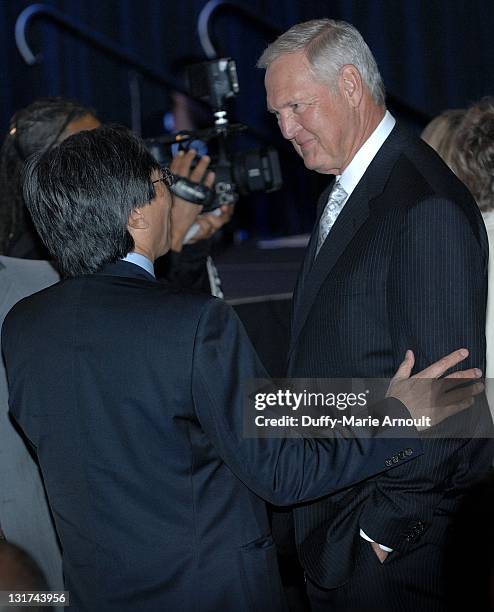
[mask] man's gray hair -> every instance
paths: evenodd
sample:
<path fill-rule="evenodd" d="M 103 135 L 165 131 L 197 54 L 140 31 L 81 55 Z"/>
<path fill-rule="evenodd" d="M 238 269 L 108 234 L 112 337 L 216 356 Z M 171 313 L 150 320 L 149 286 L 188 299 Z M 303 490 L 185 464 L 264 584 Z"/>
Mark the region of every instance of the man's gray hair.
<path fill-rule="evenodd" d="M 347 22 L 328 19 L 317 19 L 295 25 L 269 45 L 257 62 L 257 67 L 266 69 L 275 60 L 282 55 L 304 51 L 316 77 L 332 89 L 336 88 L 336 82 L 339 71 L 345 65 L 354 65 L 360 73 L 376 104 L 384 106 L 385 100 L 384 85 L 375 60 L 368 46 L 356 28 Z"/>

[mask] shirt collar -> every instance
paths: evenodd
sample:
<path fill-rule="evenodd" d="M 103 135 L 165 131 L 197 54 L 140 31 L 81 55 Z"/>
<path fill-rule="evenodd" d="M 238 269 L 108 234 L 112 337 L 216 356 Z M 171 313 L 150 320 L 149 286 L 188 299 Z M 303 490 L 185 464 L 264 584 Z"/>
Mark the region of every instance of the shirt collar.
<path fill-rule="evenodd" d="M 144 269 L 148 273 L 154 277 L 155 277 L 154 268 L 153 262 L 143 255 L 135 252 L 130 252 L 122 260 L 132 263 Z"/>
<path fill-rule="evenodd" d="M 355 188 L 373 159 L 392 130 L 395 125 L 396 121 L 389 111 L 386 111 L 384 117 L 371 135 L 357 152 L 352 160 L 342 174 L 336 177 L 340 184 L 345 190 L 349 197 Z"/>

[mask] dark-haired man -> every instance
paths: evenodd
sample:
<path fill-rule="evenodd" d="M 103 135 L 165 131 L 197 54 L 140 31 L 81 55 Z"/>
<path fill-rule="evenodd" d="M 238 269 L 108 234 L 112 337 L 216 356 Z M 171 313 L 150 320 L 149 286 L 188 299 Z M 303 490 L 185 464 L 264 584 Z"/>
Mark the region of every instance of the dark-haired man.
<path fill-rule="evenodd" d="M 7 313 L 17 301 L 58 281 L 58 273 L 48 261 L 41 260 L 51 257 L 37 235 L 25 206 L 22 191 L 22 173 L 26 160 L 33 154 L 56 146 L 66 138 L 80 131 L 94 129 L 101 125 L 92 110 L 74 101 L 59 97 L 40 98 L 12 115 L 7 133 L 0 150 L 0 325 Z M 7 386 L 3 365 L 0 360 L 0 522 L 9 541 L 24 548 L 42 568 L 52 589 L 63 589 L 62 563 L 58 539 L 48 507 L 39 469 L 21 436 L 9 418 Z M 198 232 L 193 238 L 203 238 L 229 219 L 226 210 L 221 216 L 203 215 L 196 219 L 200 207 L 176 198 L 173 210 L 173 226 L 172 249 L 159 263 L 159 274 L 164 275 L 175 285 L 186 285 L 210 291 L 208 273 L 205 260 L 210 246 L 207 241 L 181 249 L 188 227 L 196 220 L 206 232 Z M 194 152 L 175 156 L 172 162 L 174 172 L 193 181 L 203 179 L 206 184 L 212 184 L 213 174 L 205 172 L 209 158 L 203 158 L 191 169 Z"/>
<path fill-rule="evenodd" d="M 69 137 L 55 149 L 28 161 L 23 190 L 35 225 L 66 278 L 62 282 L 20 302 L 7 316 L 1 337 L 9 381 L 11 411 L 35 447 L 63 549 L 64 573 L 73 611 L 155 612 L 159 610 L 192 610 L 279 611 L 285 607 L 263 498 L 282 505 L 309 499 L 354 482 L 354 473 L 364 478 L 391 467 L 390 455 L 405 462 L 421 453 L 418 440 L 408 441 L 406 454 L 400 443 L 382 439 L 359 439 L 341 450 L 329 440 L 243 438 L 242 380 L 265 376 L 242 328 L 229 306 L 211 296 L 176 293 L 154 280 L 152 263 L 170 247 L 171 208 L 170 173 L 160 168 L 138 140 L 123 129 L 103 128 Z M 437 376 L 464 357 L 454 354 L 424 374 Z M 412 366 L 409 358 L 402 367 L 405 377 Z M 394 402 L 397 411 L 409 416 L 401 404 Z"/>

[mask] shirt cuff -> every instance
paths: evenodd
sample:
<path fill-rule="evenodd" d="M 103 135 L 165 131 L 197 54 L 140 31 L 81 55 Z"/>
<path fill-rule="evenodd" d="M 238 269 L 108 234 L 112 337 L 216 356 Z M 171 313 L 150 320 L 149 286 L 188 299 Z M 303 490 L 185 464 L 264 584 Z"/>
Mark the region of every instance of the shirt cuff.
<path fill-rule="evenodd" d="M 374 543 L 375 541 L 370 538 L 361 528 L 360 531 L 360 536 L 366 540 Z M 378 543 L 378 546 L 384 551 L 390 553 L 388 552 L 393 552 L 393 549 L 386 546 Z"/>

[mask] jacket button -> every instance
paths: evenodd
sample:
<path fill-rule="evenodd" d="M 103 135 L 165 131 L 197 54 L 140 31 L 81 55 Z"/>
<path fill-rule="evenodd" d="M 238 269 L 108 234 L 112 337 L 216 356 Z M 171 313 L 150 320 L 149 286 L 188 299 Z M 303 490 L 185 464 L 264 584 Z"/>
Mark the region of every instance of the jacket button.
<path fill-rule="evenodd" d="M 411 456 L 413 454 L 413 450 L 411 448 L 407 448 L 405 451 L 405 453 L 407 456 Z"/>
<path fill-rule="evenodd" d="M 392 457 L 392 461 L 394 464 L 398 463 L 399 460 L 397 455 L 396 455 Z"/>
<path fill-rule="evenodd" d="M 405 450 L 404 452 L 403 450 L 398 453 L 398 456 L 400 460 L 404 459 L 406 456 Z"/>
<path fill-rule="evenodd" d="M 392 460 L 390 459 L 386 459 L 385 461 L 385 465 L 389 467 L 390 466 L 392 465 Z"/>

